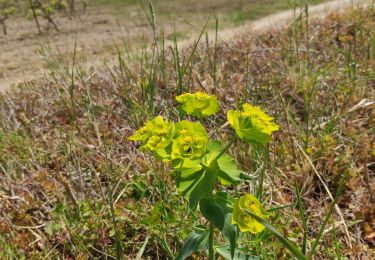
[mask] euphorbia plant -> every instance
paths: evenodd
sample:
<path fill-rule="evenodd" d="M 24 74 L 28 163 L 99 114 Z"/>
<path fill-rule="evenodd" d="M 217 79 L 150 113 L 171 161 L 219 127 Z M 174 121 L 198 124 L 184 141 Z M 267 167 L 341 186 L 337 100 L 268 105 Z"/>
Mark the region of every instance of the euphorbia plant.
<path fill-rule="evenodd" d="M 195 251 L 207 248 L 209 259 L 215 259 L 216 252 L 229 259 L 244 254 L 237 249 L 237 243 L 241 237 L 241 233 L 250 232 L 255 234 L 263 231 L 264 226 L 247 213 L 250 212 L 263 220 L 267 220 L 269 215 L 255 196 L 246 193 L 239 198 L 233 198 L 227 191 L 227 186 L 237 186 L 241 181 L 242 171 L 238 168 L 236 162 L 227 152 L 231 145 L 237 140 L 264 145 L 271 141 L 271 134 L 279 129 L 274 120 L 259 108 L 245 103 L 240 110 L 231 110 L 227 112 L 228 122 L 235 132 L 234 137 L 224 146 L 220 141 L 209 139 L 207 132 L 201 122 L 192 122 L 185 120 L 175 123 L 165 120 L 160 115 L 149 122 L 128 139 L 142 142 L 141 150 L 152 152 L 159 161 L 171 162 L 176 178 L 177 191 L 187 198 L 190 210 L 194 211 L 199 210 L 207 221 L 207 225 L 200 225 L 195 228 L 188 237 L 176 259 L 184 259 Z M 200 92 L 192 94 L 187 92 L 175 98 L 181 104 L 180 110 L 189 115 L 195 116 L 200 119 L 214 114 L 219 111 L 219 103 L 216 97 Z M 221 232 L 227 244 L 215 247 L 214 234 L 215 229 Z"/>

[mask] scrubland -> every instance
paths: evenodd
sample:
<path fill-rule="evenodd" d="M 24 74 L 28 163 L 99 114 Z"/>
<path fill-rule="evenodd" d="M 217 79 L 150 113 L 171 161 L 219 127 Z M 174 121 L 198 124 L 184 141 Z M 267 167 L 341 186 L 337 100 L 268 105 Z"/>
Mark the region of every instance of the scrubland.
<path fill-rule="evenodd" d="M 0 259 L 116 259 L 120 255 L 126 259 L 172 259 L 177 255 L 193 226 L 206 222 L 189 210 L 185 198 L 175 190 L 174 176 L 169 173 L 170 166 L 157 161 L 128 138 L 147 121 L 158 115 L 175 120 L 182 119 L 175 98 L 180 93 L 201 91 L 217 96 L 221 109 L 217 115 L 202 120 L 202 124 L 213 131 L 209 133 L 212 138 L 228 141 L 233 131 L 226 123 L 226 111 L 247 103 L 259 106 L 272 116 L 280 127 L 267 147 L 269 153 L 262 153 L 254 146 L 239 142 L 228 151 L 243 171 L 243 179 L 238 186 L 228 188 L 229 194 L 258 193 L 265 208 L 271 215 L 269 221 L 285 238 L 308 254 L 318 242 L 313 259 L 373 259 L 375 255 L 375 176 L 374 112 L 375 72 L 375 10 L 371 4 L 367 7 L 354 7 L 342 12 L 334 12 L 324 19 L 309 19 L 307 9 L 300 10 L 293 23 L 281 29 L 255 33 L 248 32 L 229 42 L 222 42 L 215 38 L 209 39 L 204 32 L 196 34 L 196 44 L 180 49 L 176 37 L 171 36 L 172 44 L 166 44 L 165 37 L 155 21 L 155 12 L 147 12 L 150 24 L 154 31 L 154 43 L 142 51 L 133 52 L 120 46 L 116 51 L 117 59 L 116 66 L 93 70 L 82 67 L 74 54 L 70 63 L 63 65 L 53 57 L 48 58 L 48 77 L 23 83 L 0 96 L 0 172 L 2 180 L 0 187 Z M 262 259 L 291 259 L 291 252 L 266 228 L 261 234 L 248 234 L 241 246 L 243 251 Z M 202 249 L 192 259 L 205 259 L 206 253 Z M 341 184 L 344 190 L 337 193 Z M 217 232 L 216 240 L 222 239 Z"/>

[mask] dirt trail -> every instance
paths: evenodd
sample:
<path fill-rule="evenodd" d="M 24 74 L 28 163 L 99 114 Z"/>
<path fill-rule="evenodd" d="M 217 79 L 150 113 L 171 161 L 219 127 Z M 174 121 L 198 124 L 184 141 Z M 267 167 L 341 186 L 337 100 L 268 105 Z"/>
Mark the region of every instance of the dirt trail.
<path fill-rule="evenodd" d="M 16 33 L 9 36 L 0 38 L 0 91 L 4 91 L 12 85 L 36 78 L 40 77 L 45 71 L 46 64 L 39 52 L 41 46 L 50 43 L 52 49 L 61 51 L 60 58 L 64 57 L 68 60 L 71 56 L 67 50 L 72 50 L 77 38 L 77 43 L 78 51 L 86 56 L 86 63 L 91 64 L 102 65 L 104 60 L 113 59 L 114 51 L 114 43 L 125 39 L 129 41 L 140 40 L 147 32 L 148 28 L 147 23 L 139 19 L 140 15 L 138 10 L 130 10 L 128 17 L 119 19 L 114 17 L 107 9 L 97 14 L 97 10 L 93 10 L 92 14 L 87 15 L 81 20 L 74 22 L 63 21 L 67 18 L 62 18 L 58 21 L 62 26 L 61 33 L 50 33 L 42 37 L 35 35 L 33 24 L 20 18 L 9 25 L 9 31 L 16 31 Z M 268 16 L 255 21 L 249 22 L 239 27 L 220 30 L 219 35 L 220 39 L 224 41 L 229 41 L 237 36 L 254 31 L 260 31 L 280 27 L 293 20 L 293 11 L 289 10 Z M 370 3 L 370 0 L 337 0 L 309 7 L 309 13 L 310 17 L 315 18 L 321 17 L 334 10 L 341 10 L 353 5 Z M 191 44 L 191 40 L 181 41 L 181 47 Z"/>
<path fill-rule="evenodd" d="M 293 10 L 288 10 L 282 12 L 265 17 L 253 22 L 251 22 L 233 30 L 225 30 L 223 33 L 223 37 L 229 39 L 239 33 L 243 33 L 250 30 L 260 31 L 283 26 L 294 18 L 294 14 Z M 317 5 L 309 7 L 309 18 L 320 18 L 324 17 L 329 13 L 333 11 L 339 11 L 347 8 L 353 6 L 359 5 L 363 6 L 369 4 L 372 0 L 334 0 L 336 1 L 327 2 Z"/>
<path fill-rule="evenodd" d="M 235 28 L 230 28 L 219 31 L 218 34 L 219 40 L 226 42 L 230 42 L 232 40 L 237 38 L 237 36 L 242 36 L 247 33 L 251 32 L 262 31 L 280 28 L 291 22 L 294 18 L 294 10 L 288 10 L 267 16 L 255 21 L 251 21 L 240 26 Z M 351 7 L 360 6 L 366 6 L 375 0 L 335 0 L 333 1 L 327 2 L 312 6 L 309 7 L 309 18 L 322 18 L 331 12 L 336 11 L 341 11 Z M 210 32 L 210 39 L 214 39 L 214 32 Z M 183 44 L 189 45 L 192 41 L 185 41 Z M 297 15 L 300 13 L 297 11 Z"/>
<path fill-rule="evenodd" d="M 99 64 L 99 61 L 110 59 L 115 50 L 115 42 L 126 41 L 136 41 L 138 38 L 147 33 L 148 25 L 141 18 L 141 10 L 130 7 L 127 7 L 128 14 L 121 17 L 115 15 L 112 9 L 93 8 L 87 10 L 87 14 L 78 17 L 71 21 L 66 16 L 57 16 L 56 21 L 61 32 L 56 32 L 50 29 L 49 32 L 38 35 L 33 21 L 29 21 L 21 17 L 12 17 L 8 23 L 8 35 L 5 36 L 0 33 L 0 91 L 4 91 L 12 85 L 40 77 L 47 71 L 47 62 L 44 58 L 48 57 L 49 62 L 53 61 L 61 64 L 72 63 L 72 54 L 76 43 L 76 49 L 79 57 L 84 56 L 88 63 L 93 64 Z M 43 31 L 45 26 L 45 21 L 42 21 Z M 41 54 L 42 45 L 44 50 L 45 54 Z"/>

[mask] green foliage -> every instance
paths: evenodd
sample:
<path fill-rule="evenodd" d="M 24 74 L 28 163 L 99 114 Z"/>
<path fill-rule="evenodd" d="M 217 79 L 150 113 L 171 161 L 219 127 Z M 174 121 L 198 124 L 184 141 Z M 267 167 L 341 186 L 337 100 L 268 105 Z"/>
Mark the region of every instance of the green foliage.
<path fill-rule="evenodd" d="M 162 214 L 161 213 L 161 209 L 162 203 L 160 202 L 158 202 L 153 208 L 146 218 L 142 221 L 148 225 L 154 225 L 159 223 L 161 219 Z"/>
<path fill-rule="evenodd" d="M 11 0 L 0 0 L 0 24 L 2 24 L 3 28 L 3 32 L 5 36 L 7 34 L 7 30 L 5 22 L 11 15 L 15 13 L 16 9 L 15 6 L 15 2 Z"/>
<path fill-rule="evenodd" d="M 267 218 L 268 214 L 263 208 L 260 202 L 253 196 L 246 194 L 234 202 L 227 192 L 223 191 L 215 192 L 215 188 L 219 182 L 224 187 L 231 185 L 235 186 L 240 183 L 242 171 L 238 169 L 235 161 L 226 152 L 237 138 L 232 139 L 224 148 L 220 141 L 208 140 L 208 135 L 202 124 L 183 120 L 174 125 L 159 116 L 147 123 L 128 139 L 142 142 L 145 149 L 151 151 L 157 151 L 159 143 L 165 154 L 172 153 L 164 157 L 156 156 L 156 159 L 162 160 L 167 157 L 171 159 L 176 176 L 177 191 L 188 199 L 190 211 L 195 211 L 198 205 L 201 213 L 210 224 L 209 233 L 205 230 L 193 231 L 182 248 L 178 259 L 183 259 L 201 248 L 202 244 L 208 236 L 209 259 L 214 259 L 214 226 L 218 229 L 229 244 L 230 254 L 233 259 L 236 250 L 239 236 L 238 229 L 233 224 L 238 225 L 241 232 L 247 232 L 258 233 L 263 231 L 264 226 L 255 219 L 246 214 L 245 210 L 250 209 L 263 219 Z M 270 141 L 272 132 L 278 130 L 278 125 L 272 122 L 272 118 L 259 109 L 248 104 L 243 104 L 244 112 L 228 111 L 228 120 L 241 139 L 250 140 L 264 144 Z M 188 114 L 201 118 L 216 113 L 220 107 L 216 97 L 199 92 L 194 94 L 186 93 L 175 98 L 182 104 L 181 109 Z M 160 214 L 156 206 L 148 218 L 151 223 Z"/>
<path fill-rule="evenodd" d="M 209 141 L 207 152 L 200 160 L 184 160 L 180 162 L 174 168 L 178 171 L 177 186 L 179 192 L 180 192 L 189 200 L 191 208 L 195 208 L 200 198 L 203 198 L 212 193 L 215 183 L 219 180 L 223 186 L 224 185 L 237 184 L 240 180 L 241 171 L 237 169 L 237 166 L 234 161 L 229 155 L 225 154 L 219 157 L 221 150 L 221 143 L 217 141 Z"/>
<path fill-rule="evenodd" d="M 200 203 L 200 211 L 205 218 L 209 221 L 213 223 L 219 230 L 223 230 L 225 224 L 226 216 L 232 211 L 230 206 L 228 206 L 226 201 L 221 198 L 217 198 L 214 196 L 210 196 L 201 199 L 199 205 Z"/>
<path fill-rule="evenodd" d="M 1 129 L 0 130 L 0 162 L 6 162 L 7 156 L 7 154 L 11 153 L 16 155 L 22 162 L 30 156 L 30 152 L 28 148 L 28 139 L 26 135 L 20 131 L 6 132 Z"/>
<path fill-rule="evenodd" d="M 15 11 L 16 10 L 14 5 L 14 1 L 8 0 L 0 0 L 0 19 L 2 19 L 2 17 L 13 14 Z"/>
<path fill-rule="evenodd" d="M 225 112 L 238 103 L 249 100 L 274 112 L 279 122 L 283 122 L 283 130 L 278 133 L 275 144 L 262 147 L 240 142 L 228 146 L 231 130 L 221 126 L 225 117 L 220 115 L 202 120 L 201 124 L 209 129 L 210 136 L 223 142 L 209 140 L 206 153 L 202 158 L 163 163 L 134 151 L 136 146 L 123 141 L 128 129 L 142 120 L 141 96 L 135 87 L 139 86 L 138 69 L 125 65 L 122 69 L 128 74 L 114 75 L 109 85 L 101 75 L 77 82 L 80 87 L 74 90 L 74 101 L 77 105 L 78 117 L 82 134 L 76 135 L 61 101 L 56 99 L 56 89 L 63 88 L 65 81 L 48 82 L 47 86 L 38 81 L 19 91 L 15 97 L 3 96 L 1 124 L 3 128 L 1 172 L 3 180 L 0 195 L 3 202 L 3 215 L 6 219 L 1 226 L 0 259 L 114 258 L 116 239 L 120 241 L 128 258 L 173 259 L 182 247 L 183 241 L 196 225 L 203 225 L 207 235 L 214 238 L 215 257 L 229 259 L 288 259 L 308 254 L 325 260 L 349 253 L 345 238 L 345 221 L 351 238 L 354 232 L 362 231 L 365 236 L 369 234 L 366 226 L 371 223 L 370 207 L 365 207 L 356 215 L 352 213 L 368 203 L 368 194 L 363 181 L 367 162 L 370 171 L 374 155 L 371 104 L 373 69 L 374 40 L 360 44 L 362 31 L 367 32 L 374 39 L 373 19 L 365 21 L 368 29 L 362 29 L 361 21 L 367 16 L 365 11 L 359 11 L 358 18 L 344 15 L 345 21 L 330 18 L 327 22 L 316 22 L 309 37 L 297 39 L 295 44 L 279 32 L 257 36 L 255 44 L 246 37 L 230 48 L 220 47 L 214 52 L 217 58 L 218 86 L 215 93 L 224 98 L 221 106 Z M 266 229 L 256 234 L 240 232 L 237 224 L 232 224 L 232 209 L 237 197 L 258 188 L 258 198 L 272 215 L 264 225 Z M 197 201 L 197 207 L 188 209 L 188 202 L 174 188 L 172 178 L 178 183 L 184 170 L 184 177 L 192 176 L 204 168 L 215 169 L 216 179 L 210 193 Z M 331 191 L 336 190 L 340 172 L 347 172 L 351 175 L 340 208 L 345 214 L 342 222 L 334 212 L 334 203 L 329 206 L 326 191 L 315 187 L 322 187 L 312 170 L 314 165 Z M 155 113 L 177 117 L 177 112 L 169 105 L 175 101 L 169 97 L 175 75 L 166 69 L 166 81 L 171 85 L 159 91 L 169 96 L 155 95 Z M 187 69 L 209 78 L 206 56 L 215 56 L 208 46 L 206 53 L 195 55 Z M 108 186 L 113 187 L 115 215 L 120 236 L 116 238 L 107 204 L 100 210 L 93 210 L 94 204 L 108 200 Z M 356 61 L 355 81 L 342 64 L 343 57 L 347 57 L 349 46 Z M 207 236 L 200 246 L 192 246 L 193 258 L 205 258 L 209 240 Z M 218 168 L 234 172 L 237 180 L 225 185 L 218 177 L 225 176 Z M 240 49 L 261 50 L 266 45 L 268 49 L 261 56 L 237 54 Z M 66 178 L 71 188 L 61 188 L 61 182 L 53 179 L 60 173 Z M 17 116 L 20 109 L 32 123 L 22 126 Z M 107 175 L 103 175 L 104 153 L 111 169 Z M 368 243 L 361 239 L 358 243 L 366 255 Z M 353 35 L 356 40 L 341 42 L 342 35 Z M 69 190 L 76 197 L 78 207 L 69 201 Z M 309 98 L 312 81 L 319 89 Z M 49 154 L 48 160 L 40 160 L 39 151 Z M 229 167 L 219 162 L 230 154 Z M 185 90 L 194 87 L 195 80 L 184 85 Z M 305 140 L 306 156 L 299 147 Z M 210 236 L 209 227 L 215 226 L 214 235 Z M 301 187 L 293 195 L 294 183 Z M 63 201 L 64 210 L 58 214 L 58 209 Z M 88 201 L 92 203 L 90 207 L 80 205 Z M 186 59 L 182 51 L 180 65 Z M 210 148 L 215 141 L 219 145 L 214 149 Z M 304 63 L 305 58 L 310 58 L 310 65 Z M 316 66 L 322 72 L 316 77 Z M 294 249 L 301 245 L 301 254 Z M 330 232 L 333 222 L 337 229 Z M 225 215 L 224 228 L 220 230 Z M 38 171 L 46 172 L 38 177 Z M 365 32 L 363 39 L 370 38 Z M 267 205 L 270 200 L 274 209 Z M 46 184 L 53 187 L 46 190 Z M 332 242 L 332 232 L 336 236 Z M 312 163 L 308 165 L 310 155 Z"/>
<path fill-rule="evenodd" d="M 232 253 L 231 254 L 231 250 L 228 246 L 224 246 L 216 249 L 216 250 L 224 259 L 229 260 L 258 260 L 263 259 L 259 257 L 242 253 L 241 251 L 237 249 Z"/>
<path fill-rule="evenodd" d="M 56 31 L 59 31 L 58 27 L 56 23 L 53 18 L 53 16 L 57 11 L 61 11 L 66 13 L 66 8 L 67 4 L 65 1 L 61 0 L 29 0 L 29 3 L 26 16 L 30 19 L 34 19 L 35 22 L 38 29 L 39 33 L 41 33 L 41 30 L 38 18 L 39 16 L 43 18 L 47 21 L 47 28 L 48 30 L 51 23 L 52 25 Z"/>
<path fill-rule="evenodd" d="M 244 210 L 245 213 L 260 223 L 270 231 L 274 236 L 278 238 L 281 243 L 298 259 L 303 260 L 307 260 L 308 258 L 309 257 L 305 256 L 299 248 L 291 242 L 286 239 L 281 233 L 270 224 L 257 214 L 249 210 Z"/>
<path fill-rule="evenodd" d="M 70 19 L 74 16 L 75 10 L 75 0 L 24 0 L 20 1 L 14 0 L 0 0 L 0 23 L 3 27 L 4 34 L 8 34 L 7 33 L 5 22 L 10 16 L 17 12 L 24 14 L 25 18 L 30 20 L 34 20 L 37 27 L 39 33 L 42 33 L 42 30 L 40 22 L 38 18 L 43 18 L 47 23 L 47 31 L 51 24 L 57 32 L 59 30 L 54 18 L 57 13 L 62 13 Z M 84 10 L 87 5 L 86 1 L 82 0 Z"/>
<path fill-rule="evenodd" d="M 190 256 L 193 252 L 197 251 L 204 247 L 207 241 L 209 233 L 204 227 L 198 226 L 191 233 L 187 238 L 177 257 L 176 256 L 176 260 L 183 260 Z"/>

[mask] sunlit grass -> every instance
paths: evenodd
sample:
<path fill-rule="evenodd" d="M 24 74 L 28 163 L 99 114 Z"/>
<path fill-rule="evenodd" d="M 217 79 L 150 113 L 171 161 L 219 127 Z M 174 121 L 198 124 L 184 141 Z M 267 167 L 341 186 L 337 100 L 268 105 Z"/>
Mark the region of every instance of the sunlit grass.
<path fill-rule="evenodd" d="M 177 121 L 187 116 L 177 110 L 175 96 L 185 92 L 200 91 L 215 94 L 220 101 L 221 111 L 217 115 L 201 120 L 211 139 L 230 141 L 234 132 L 226 123 L 226 111 L 240 108 L 242 102 L 258 105 L 281 126 L 265 149 L 242 142 L 235 143 L 228 152 L 243 171 L 241 183 L 234 189 L 228 187 L 228 193 L 235 197 L 248 193 L 257 195 L 269 213 L 268 230 L 256 235 L 247 235 L 241 249 L 265 259 L 290 259 L 294 255 L 314 253 L 322 259 L 352 257 L 350 246 L 360 247 L 363 256 L 371 258 L 371 242 L 367 238 L 374 214 L 371 199 L 373 180 L 374 143 L 373 105 L 375 76 L 374 9 L 353 9 L 343 14 L 333 13 L 325 20 L 311 22 L 306 33 L 307 19 L 299 19 L 285 30 L 245 35 L 228 43 L 206 40 L 205 27 L 195 35 L 197 44 L 181 49 L 177 37 L 171 36 L 172 44 L 167 44 L 157 21 L 158 13 L 148 6 L 146 10 L 154 35 L 153 44 L 148 44 L 135 53 L 123 46 L 117 46 L 118 57 L 115 65 L 95 71 L 80 66 L 77 57 L 63 57 L 71 62 L 64 63 L 44 52 L 50 70 L 45 79 L 26 83 L 1 96 L 0 111 L 0 172 L 2 179 L 0 194 L 2 203 L 0 253 L 1 258 L 25 259 L 60 258 L 135 258 L 139 255 L 153 259 L 171 259 L 177 255 L 193 227 L 207 223 L 198 213 L 188 209 L 186 200 L 176 191 L 172 166 L 158 161 L 127 139 L 146 122 L 158 115 Z M 195 256 L 202 259 L 206 254 L 202 251 Z"/>

